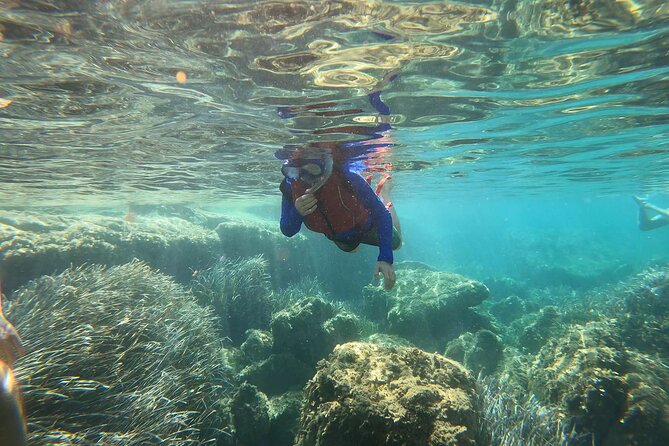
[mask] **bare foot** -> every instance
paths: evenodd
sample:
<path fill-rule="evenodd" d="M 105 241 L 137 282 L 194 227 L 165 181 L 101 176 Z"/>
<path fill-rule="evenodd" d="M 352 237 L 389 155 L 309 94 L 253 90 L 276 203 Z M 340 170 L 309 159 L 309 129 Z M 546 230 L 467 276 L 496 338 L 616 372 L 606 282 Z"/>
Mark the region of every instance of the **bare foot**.
<path fill-rule="evenodd" d="M 384 203 L 391 201 L 390 194 L 394 186 L 394 182 L 390 174 L 384 174 L 384 176 L 377 185 L 376 191 L 377 195 L 381 198 Z"/>

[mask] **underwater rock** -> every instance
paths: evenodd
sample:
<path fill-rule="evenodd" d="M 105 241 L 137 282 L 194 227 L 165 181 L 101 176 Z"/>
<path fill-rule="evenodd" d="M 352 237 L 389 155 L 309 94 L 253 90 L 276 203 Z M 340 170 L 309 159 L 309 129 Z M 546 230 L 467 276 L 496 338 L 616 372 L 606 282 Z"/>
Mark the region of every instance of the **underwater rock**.
<path fill-rule="evenodd" d="M 414 348 L 389 348 L 367 343 L 348 343 L 336 347 L 331 356 L 319 364 L 319 370 L 306 386 L 307 402 L 301 414 L 301 428 L 296 439 L 296 446 L 385 445 L 428 446 L 472 446 L 476 444 L 477 418 L 475 403 L 475 381 L 461 365 L 438 354 L 430 354 Z"/>
<path fill-rule="evenodd" d="M 221 359 L 222 344 L 216 334 L 214 317 L 210 309 L 199 306 L 191 293 L 140 261 L 127 264 L 106 269 L 102 266 L 70 268 L 59 275 L 42 277 L 17 290 L 12 297 L 7 316 L 21 334 L 28 354 L 17 361 L 15 372 L 22 386 L 31 445 L 84 444 L 154 444 L 152 438 L 157 438 L 174 445 L 218 440 L 226 426 L 216 410 L 218 402 L 231 386 L 233 375 Z"/>
<path fill-rule="evenodd" d="M 194 278 L 192 290 L 202 304 L 213 306 L 218 317 L 222 334 L 229 337 L 238 345 L 243 341 L 246 331 L 250 329 L 264 329 L 268 328 L 273 306 L 270 279 L 267 273 L 268 263 L 261 255 L 249 258 L 237 259 L 221 259 L 208 269 L 200 273 Z"/>
<path fill-rule="evenodd" d="M 525 352 L 535 353 L 552 337 L 559 335 L 563 329 L 561 326 L 561 316 L 557 308 L 553 306 L 546 306 L 537 313 L 530 314 L 514 322 L 511 327 L 509 338 L 512 343 Z"/>
<path fill-rule="evenodd" d="M 273 340 L 270 332 L 261 330 L 251 329 L 246 332 L 246 340 L 242 343 L 240 348 L 245 357 L 246 360 L 250 362 L 255 361 L 260 361 L 266 359 L 272 353 Z"/>
<path fill-rule="evenodd" d="M 155 217 L 153 216 L 172 217 L 182 219 L 199 226 L 213 230 L 221 223 L 230 219 L 220 214 L 204 210 L 182 205 L 159 205 L 137 204 L 131 204 L 128 208 L 128 213 L 125 219 L 131 219 L 138 216 Z"/>
<path fill-rule="evenodd" d="M 527 312 L 527 307 L 524 301 L 517 296 L 512 294 L 502 299 L 497 299 L 488 303 L 487 308 L 490 314 L 495 317 L 495 319 L 504 324 L 508 324 L 521 317 Z"/>
<path fill-rule="evenodd" d="M 273 339 L 273 354 L 265 360 L 247 367 L 241 374 L 241 378 L 249 381 L 268 394 L 277 394 L 295 387 L 301 387 L 313 374 L 317 362 L 327 356 L 337 344 L 360 339 L 360 322 L 356 316 L 338 309 L 332 304 L 320 298 L 312 297 L 303 299 L 275 314 L 270 325 Z"/>
<path fill-rule="evenodd" d="M 482 283 L 468 279 L 460 275 L 446 272 L 433 271 L 426 268 L 416 269 L 405 269 L 399 263 L 396 286 L 388 292 L 379 286 L 369 285 L 363 289 L 364 309 L 367 316 L 373 321 L 380 322 L 390 333 L 404 337 L 424 349 L 441 350 L 448 341 L 467 331 L 476 331 L 482 328 L 492 329 L 490 321 L 469 308 L 482 303 L 488 296 L 488 289 Z"/>
<path fill-rule="evenodd" d="M 230 400 L 229 409 L 231 423 L 234 427 L 234 437 L 233 444 L 237 446 L 293 446 L 295 436 L 299 428 L 299 421 L 300 411 L 304 398 L 304 394 L 302 390 L 288 392 L 269 398 L 254 386 L 245 382 Z"/>
<path fill-rule="evenodd" d="M 337 344 L 355 340 L 360 338 L 360 323 L 357 317 L 342 310 L 337 309 L 333 304 L 320 298 L 306 298 L 275 314 L 270 325 L 274 341 L 273 351 L 278 354 L 283 353 L 289 353 L 293 355 L 299 360 L 311 366 L 315 366 L 317 361 L 326 357 Z"/>
<path fill-rule="evenodd" d="M 119 217 L 97 215 L 55 216 L 44 214 L 36 215 L 25 213 L 4 213 L 0 220 L 0 273 L 5 291 L 11 290 L 41 275 L 59 273 L 71 266 L 77 266 L 90 263 L 110 266 L 126 263 L 136 258 L 183 282 L 189 280 L 193 272 L 205 267 L 215 256 L 221 245 L 216 233 L 178 218 L 155 217 L 151 218 L 139 218 L 132 222 L 125 221 Z"/>
<path fill-rule="evenodd" d="M 492 332 L 488 330 L 480 330 L 474 334 L 470 333 L 465 333 L 449 343 L 446 349 L 445 356 L 453 359 L 463 364 L 476 375 L 488 376 L 493 373 L 501 361 L 503 356 L 504 346 L 496 335 Z"/>
<path fill-rule="evenodd" d="M 669 436 L 669 376 L 669 372 L 660 360 L 633 350 L 626 349 L 619 335 L 620 328 L 615 320 L 603 320 L 572 327 L 563 338 L 552 339 L 542 348 L 532 366 L 529 375 L 529 390 L 547 402 L 559 405 L 570 418 L 570 427 L 579 434 L 588 434 L 580 444 L 615 445 L 662 445 Z"/>
<path fill-rule="evenodd" d="M 270 408 L 268 398 L 254 386 L 244 382 L 233 397 L 231 402 L 230 411 L 232 415 L 234 428 L 235 444 L 241 446 L 267 446 L 271 443 L 269 442 L 270 420 Z"/>
<path fill-rule="evenodd" d="M 287 392 L 270 399 L 270 437 L 272 446 L 293 446 L 295 437 L 299 429 L 299 418 L 305 393 L 301 390 L 297 391 Z"/>
<path fill-rule="evenodd" d="M 249 382 L 257 387 L 269 395 L 276 395 L 287 391 L 291 389 L 301 388 L 304 384 L 313 374 L 314 367 L 305 363 L 289 353 L 271 354 L 267 359 L 244 368 L 240 374 L 240 380 Z"/>
<path fill-rule="evenodd" d="M 391 335 L 380 333 L 375 333 L 365 338 L 364 342 L 373 344 L 377 344 L 384 347 L 403 347 L 407 348 L 416 347 L 411 342 L 401 337 L 395 335 Z"/>

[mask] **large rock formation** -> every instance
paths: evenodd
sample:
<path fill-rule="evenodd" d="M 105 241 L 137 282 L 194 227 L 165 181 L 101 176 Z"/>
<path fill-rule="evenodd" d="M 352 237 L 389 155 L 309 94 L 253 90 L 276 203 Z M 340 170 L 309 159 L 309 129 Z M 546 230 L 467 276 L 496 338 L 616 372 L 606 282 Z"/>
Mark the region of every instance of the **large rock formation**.
<path fill-rule="evenodd" d="M 365 343 L 349 343 L 338 346 L 328 360 L 321 363 L 318 371 L 307 387 L 307 403 L 301 415 L 301 428 L 296 439 L 296 446 L 387 445 L 422 446 L 472 446 L 476 444 L 477 421 L 475 405 L 475 381 L 461 365 L 438 354 L 429 354 L 414 348 L 391 348 Z"/>
<path fill-rule="evenodd" d="M 5 290 L 11 290 L 41 275 L 59 273 L 69 267 L 87 264 L 116 265 L 128 262 L 135 258 L 139 259 L 180 281 L 187 281 L 193 272 L 209 264 L 220 250 L 221 245 L 215 232 L 179 218 L 167 217 L 134 217 L 127 221 L 120 217 L 97 215 L 57 216 L 45 214 L 4 213 L 0 219 L 0 274 Z"/>
<path fill-rule="evenodd" d="M 655 358 L 626 348 L 619 334 L 620 328 L 616 320 L 604 320 L 573 326 L 564 337 L 550 340 L 540 351 L 530 371 L 529 389 L 543 400 L 561 406 L 570 417 L 574 431 L 593 439 L 594 444 L 606 446 L 631 445 L 646 446 L 663 444 L 669 436 L 669 395 L 666 390 L 669 386 L 669 370 Z M 589 439 L 584 444 L 591 444 Z"/>
<path fill-rule="evenodd" d="M 371 319 L 378 322 L 391 333 L 404 337 L 422 348 L 441 352 L 448 341 L 467 331 L 474 332 L 482 328 L 492 328 L 489 320 L 470 309 L 479 304 L 488 297 L 488 288 L 481 283 L 453 273 L 437 271 L 413 263 L 406 267 L 398 264 L 397 283 L 391 291 L 387 291 L 378 286 L 369 285 L 362 290 L 366 314 Z"/>

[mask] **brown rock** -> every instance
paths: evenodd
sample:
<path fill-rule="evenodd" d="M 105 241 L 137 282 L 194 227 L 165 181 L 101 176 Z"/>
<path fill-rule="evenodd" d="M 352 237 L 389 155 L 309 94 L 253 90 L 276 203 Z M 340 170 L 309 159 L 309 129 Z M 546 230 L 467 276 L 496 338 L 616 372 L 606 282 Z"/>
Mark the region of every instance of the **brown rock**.
<path fill-rule="evenodd" d="M 347 343 L 336 347 L 329 359 L 320 363 L 317 373 L 307 386 L 307 403 L 302 412 L 301 430 L 296 439 L 296 446 L 383 445 L 428 446 L 472 446 L 476 444 L 475 381 L 460 364 L 437 354 L 430 354 L 414 348 L 396 348 L 364 343 Z"/>

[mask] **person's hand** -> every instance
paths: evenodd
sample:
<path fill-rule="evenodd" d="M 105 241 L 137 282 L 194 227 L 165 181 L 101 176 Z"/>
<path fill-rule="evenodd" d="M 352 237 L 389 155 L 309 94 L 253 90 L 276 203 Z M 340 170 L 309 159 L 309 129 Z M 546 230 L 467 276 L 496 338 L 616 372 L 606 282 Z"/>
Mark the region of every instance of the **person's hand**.
<path fill-rule="evenodd" d="M 316 210 L 317 204 L 317 200 L 313 194 L 308 192 L 296 199 L 295 204 L 298 213 L 302 216 L 306 216 L 312 213 Z"/>
<path fill-rule="evenodd" d="M 393 268 L 392 264 L 382 261 L 377 261 L 374 276 L 375 280 L 378 280 L 379 274 L 380 272 L 383 276 L 384 280 L 384 286 L 386 290 L 392 289 L 395 283 L 396 279 L 396 275 Z"/>

